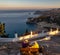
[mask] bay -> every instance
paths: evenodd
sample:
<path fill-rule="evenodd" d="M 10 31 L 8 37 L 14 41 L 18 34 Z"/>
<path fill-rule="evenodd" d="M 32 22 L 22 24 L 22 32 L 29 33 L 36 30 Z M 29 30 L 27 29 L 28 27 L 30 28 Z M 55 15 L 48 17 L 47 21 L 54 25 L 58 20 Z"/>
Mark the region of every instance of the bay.
<path fill-rule="evenodd" d="M 20 12 L 22 13 L 18 12 L 14 13 L 15 12 L 9 13 L 5 13 L 7 12 L 3 13 L 5 12 L 1 13 L 0 14 L 0 22 L 5 23 L 5 30 L 7 34 L 9 34 L 10 39 L 11 38 L 15 38 L 14 37 L 15 32 L 17 32 L 19 36 L 24 33 L 25 33 L 26 29 L 28 29 L 30 31 L 35 29 L 36 27 L 36 25 L 28 25 L 26 24 L 27 18 L 32 17 L 38 16 L 39 15 L 34 15 L 33 12 Z M 32 14 L 29 14 L 30 13 Z"/>

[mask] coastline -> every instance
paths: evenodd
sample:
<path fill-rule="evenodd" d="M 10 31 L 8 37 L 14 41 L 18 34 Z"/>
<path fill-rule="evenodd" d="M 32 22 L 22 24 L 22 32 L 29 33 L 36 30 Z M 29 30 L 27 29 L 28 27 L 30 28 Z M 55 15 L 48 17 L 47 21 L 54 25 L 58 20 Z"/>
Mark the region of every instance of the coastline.
<path fill-rule="evenodd" d="M 8 35 L 9 33 L 9 38 L 14 38 L 15 31 L 16 32 L 17 32 L 19 36 L 25 33 L 25 32 L 27 28 L 30 32 L 30 30 L 34 30 L 35 26 L 31 25 L 27 25 L 26 23 L 26 19 L 31 16 L 31 17 L 34 16 L 32 17 L 36 16 L 32 14 L 34 13 L 32 12 L 24 12 L 22 13 L 3 13 L 1 14 L 0 12 L 0 22 L 6 23 L 5 24 L 5 30 Z M 32 13 L 31 15 L 28 13 Z"/>

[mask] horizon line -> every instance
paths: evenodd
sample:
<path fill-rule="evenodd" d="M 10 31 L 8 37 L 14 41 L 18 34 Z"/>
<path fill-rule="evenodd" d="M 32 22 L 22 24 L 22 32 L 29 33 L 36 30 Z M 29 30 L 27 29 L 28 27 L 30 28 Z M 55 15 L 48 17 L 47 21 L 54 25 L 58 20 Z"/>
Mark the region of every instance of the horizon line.
<path fill-rule="evenodd" d="M 36 8 L 38 9 L 34 8 L 27 8 L 23 9 L 25 8 L 21 9 L 23 8 L 19 9 L 0 9 L 1 10 L 38 10 L 42 9 L 40 10 L 44 9 L 42 10 L 47 9 L 58 9 L 60 7 L 56 8 Z"/>

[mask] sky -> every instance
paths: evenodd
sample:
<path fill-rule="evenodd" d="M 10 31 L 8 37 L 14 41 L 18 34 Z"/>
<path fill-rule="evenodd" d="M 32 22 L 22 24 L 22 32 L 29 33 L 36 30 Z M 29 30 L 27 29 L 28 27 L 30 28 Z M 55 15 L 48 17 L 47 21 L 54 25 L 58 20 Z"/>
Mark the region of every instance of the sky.
<path fill-rule="evenodd" d="M 41 9 L 54 8 L 60 8 L 60 0 L 0 0 L 0 9 Z"/>

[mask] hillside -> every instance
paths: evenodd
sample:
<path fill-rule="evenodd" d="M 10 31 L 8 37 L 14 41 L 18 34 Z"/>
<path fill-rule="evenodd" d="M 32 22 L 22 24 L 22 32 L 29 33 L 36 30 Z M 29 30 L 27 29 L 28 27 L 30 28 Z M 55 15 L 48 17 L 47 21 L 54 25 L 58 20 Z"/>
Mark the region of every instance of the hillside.
<path fill-rule="evenodd" d="M 36 23 L 44 21 L 48 23 L 58 23 L 56 24 L 60 25 L 60 8 L 56 9 L 53 9 L 45 11 L 40 11 L 40 13 L 37 11 L 38 14 L 42 14 L 43 15 L 36 18 L 28 18 L 26 23 L 28 23 L 32 24 L 32 23 L 36 24 Z"/>

